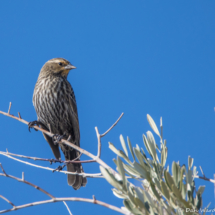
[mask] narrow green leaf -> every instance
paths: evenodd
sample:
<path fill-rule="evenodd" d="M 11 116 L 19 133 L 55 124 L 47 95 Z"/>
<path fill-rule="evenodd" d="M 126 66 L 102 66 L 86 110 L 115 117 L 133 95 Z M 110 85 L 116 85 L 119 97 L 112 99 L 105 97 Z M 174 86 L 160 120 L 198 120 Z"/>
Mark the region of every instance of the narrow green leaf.
<path fill-rule="evenodd" d="M 161 166 L 164 167 L 166 163 L 167 157 L 167 149 L 164 145 L 161 152 Z"/>
<path fill-rule="evenodd" d="M 195 165 L 193 168 L 193 177 L 195 178 L 197 175 L 197 167 Z"/>
<path fill-rule="evenodd" d="M 160 200 L 160 196 L 155 188 L 155 186 L 151 181 L 150 185 L 152 190 L 158 201 Z"/>
<path fill-rule="evenodd" d="M 171 176 L 169 172 L 166 170 L 164 172 L 164 176 L 166 183 L 171 191 L 172 189 L 172 185 L 176 185 L 174 183 L 174 181 Z"/>
<path fill-rule="evenodd" d="M 150 180 L 150 176 L 149 172 L 144 169 L 143 168 L 139 163 L 135 162 L 133 164 L 135 170 L 144 178 L 148 180 Z"/>
<path fill-rule="evenodd" d="M 106 179 L 111 185 L 120 190 L 122 189 L 122 187 L 119 183 L 114 177 L 112 174 L 110 174 L 108 170 L 101 166 L 100 165 L 100 170 L 105 179 Z"/>
<path fill-rule="evenodd" d="M 148 113 L 147 115 L 147 119 L 151 127 L 156 134 L 161 138 L 159 131 L 154 121 L 150 115 Z"/>
<path fill-rule="evenodd" d="M 196 194 L 197 195 L 202 195 L 205 189 L 205 186 L 199 186 L 198 190 Z"/>
<path fill-rule="evenodd" d="M 139 187 L 135 187 L 135 190 L 136 194 L 141 201 L 142 202 L 144 203 L 145 202 L 144 199 L 143 193 L 144 191 Z"/>
<path fill-rule="evenodd" d="M 166 184 L 164 181 L 160 180 L 161 188 L 162 192 L 166 199 L 170 200 L 170 194 Z"/>
<path fill-rule="evenodd" d="M 134 208 L 133 204 L 131 203 L 132 202 L 127 199 L 124 199 L 123 202 L 124 206 L 132 213 L 136 215 L 141 215 L 142 214 L 138 209 Z"/>
<path fill-rule="evenodd" d="M 141 178 L 141 174 L 136 170 L 132 167 L 128 165 L 123 163 L 123 166 L 125 169 L 129 174 L 139 178 Z"/>
<path fill-rule="evenodd" d="M 113 144 L 109 142 L 109 148 L 116 154 L 121 157 L 125 159 L 127 163 L 128 162 L 131 166 L 132 164 L 132 163 L 129 159 L 125 154 L 123 151 L 119 150 L 117 150 Z"/>
<path fill-rule="evenodd" d="M 172 196 L 171 198 L 170 196 L 170 206 L 171 206 L 175 209 L 179 208 L 178 207 L 175 203 Z"/>
<path fill-rule="evenodd" d="M 120 158 L 117 156 L 117 164 L 118 170 L 123 180 L 124 189 L 125 187 L 126 189 L 126 184 L 125 171 L 123 167 L 123 164 Z"/>
<path fill-rule="evenodd" d="M 182 191 L 183 179 L 185 173 L 186 175 L 186 169 L 184 164 L 181 168 L 180 181 L 180 191 Z"/>
<path fill-rule="evenodd" d="M 143 161 L 143 156 L 139 151 L 139 149 L 138 151 L 135 147 L 134 150 L 134 152 L 138 160 L 141 165 L 145 165 Z"/>
<path fill-rule="evenodd" d="M 135 158 L 134 153 L 132 147 L 132 145 L 130 141 L 129 137 L 127 137 L 127 140 L 130 151 L 134 161 L 135 161 Z"/>
<path fill-rule="evenodd" d="M 156 162 L 156 155 L 157 157 L 156 150 L 156 145 L 155 140 L 152 133 L 149 131 L 145 132 L 147 133 L 148 147 L 155 162 Z"/>
<path fill-rule="evenodd" d="M 182 198 L 185 199 L 186 195 L 186 190 L 187 192 L 186 187 L 186 185 L 182 182 L 181 188 L 182 186 L 181 192 Z"/>
<path fill-rule="evenodd" d="M 172 186 L 172 190 L 175 195 L 179 200 L 183 198 L 182 197 L 181 193 L 178 189 L 173 183 Z"/>
<path fill-rule="evenodd" d="M 174 161 L 173 160 L 172 167 L 172 172 L 174 181 L 176 186 L 178 187 L 180 180 L 180 175 L 181 171 L 179 165 Z"/>
<path fill-rule="evenodd" d="M 127 157 L 128 157 L 128 153 L 127 148 L 125 142 L 125 141 L 122 135 L 120 135 L 120 141 L 123 149 Z"/>
<path fill-rule="evenodd" d="M 192 189 L 191 188 L 192 180 L 193 182 L 192 175 L 192 170 L 187 169 L 189 170 L 186 172 L 186 177 L 187 187 L 187 191 L 191 191 Z"/>
<path fill-rule="evenodd" d="M 119 198 L 124 199 L 128 197 L 120 191 L 114 188 L 112 190 L 114 195 Z"/>
<path fill-rule="evenodd" d="M 192 167 L 194 159 L 189 156 L 188 157 L 188 165 L 189 171 Z"/>
<path fill-rule="evenodd" d="M 146 149 L 151 157 L 152 157 L 152 155 L 151 150 L 150 150 L 148 141 L 145 135 L 143 133 L 143 141 L 146 148 Z"/>

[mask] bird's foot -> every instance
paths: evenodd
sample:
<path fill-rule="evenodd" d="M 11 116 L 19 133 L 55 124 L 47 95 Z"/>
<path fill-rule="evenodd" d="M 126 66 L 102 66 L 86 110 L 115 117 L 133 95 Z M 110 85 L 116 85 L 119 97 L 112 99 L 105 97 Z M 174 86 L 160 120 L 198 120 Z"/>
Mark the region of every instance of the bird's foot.
<path fill-rule="evenodd" d="M 55 169 L 51 172 L 59 171 L 63 170 L 63 168 L 67 165 L 65 164 L 61 166 L 59 166 Z"/>
<path fill-rule="evenodd" d="M 29 122 L 28 125 L 29 133 L 30 131 L 30 130 L 34 125 L 35 127 L 35 125 L 39 127 L 40 126 L 46 126 L 44 124 L 36 120 L 35 121 Z M 39 131 L 38 130 L 34 128 L 35 131 Z"/>
<path fill-rule="evenodd" d="M 56 159 L 51 159 L 49 160 L 50 164 L 51 165 L 53 164 L 51 163 L 56 163 Z"/>
<path fill-rule="evenodd" d="M 63 137 L 67 136 L 65 134 L 61 135 L 57 134 L 54 134 L 52 137 L 52 139 L 55 145 L 59 143 L 63 138 Z"/>
<path fill-rule="evenodd" d="M 49 159 L 50 165 L 52 165 L 52 163 L 58 163 L 56 162 L 63 163 L 62 159 L 61 161 L 61 158 L 57 159 Z"/>

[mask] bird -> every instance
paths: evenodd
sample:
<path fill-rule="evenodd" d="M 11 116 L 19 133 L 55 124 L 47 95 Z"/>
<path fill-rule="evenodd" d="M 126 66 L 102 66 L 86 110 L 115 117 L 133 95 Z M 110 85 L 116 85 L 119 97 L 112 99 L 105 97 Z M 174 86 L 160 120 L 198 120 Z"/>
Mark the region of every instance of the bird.
<path fill-rule="evenodd" d="M 72 65 L 69 61 L 63 58 L 53 58 L 45 63 L 40 71 L 39 76 L 34 89 L 33 98 L 33 104 L 35 108 L 37 116 L 37 120 L 29 123 L 29 129 L 34 125 L 40 125 L 44 129 L 51 132 L 58 136 L 57 141 L 58 143 L 61 138 L 68 139 L 72 143 L 80 147 L 80 135 L 78 114 L 76 100 L 75 95 L 73 89 L 71 85 L 67 79 L 70 70 L 77 68 Z M 43 132 L 44 137 L 49 144 L 54 155 L 56 159 L 61 159 L 59 145 L 65 157 L 65 161 L 75 160 L 79 162 L 80 152 L 62 143 L 58 144 L 55 142 L 56 139 L 53 138 L 44 133 Z M 80 175 L 76 175 L 68 174 L 67 178 L 68 182 L 68 185 L 72 186 L 74 190 L 78 190 L 82 186 L 84 187 L 87 182 L 87 178 Z M 84 173 L 81 163 L 66 163 L 67 171 L 71 172 Z"/>

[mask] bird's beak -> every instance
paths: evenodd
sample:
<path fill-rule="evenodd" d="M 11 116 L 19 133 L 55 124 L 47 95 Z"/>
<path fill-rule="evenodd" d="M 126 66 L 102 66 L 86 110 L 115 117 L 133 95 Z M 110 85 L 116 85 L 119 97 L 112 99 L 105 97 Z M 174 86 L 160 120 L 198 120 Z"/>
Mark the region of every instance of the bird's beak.
<path fill-rule="evenodd" d="M 63 68 L 66 70 L 76 69 L 76 67 L 70 64 L 69 64 Z"/>

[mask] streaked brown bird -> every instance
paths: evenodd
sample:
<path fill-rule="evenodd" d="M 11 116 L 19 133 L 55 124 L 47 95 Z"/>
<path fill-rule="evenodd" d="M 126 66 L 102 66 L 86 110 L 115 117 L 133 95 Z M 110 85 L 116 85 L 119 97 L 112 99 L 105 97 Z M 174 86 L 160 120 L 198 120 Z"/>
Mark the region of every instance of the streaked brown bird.
<path fill-rule="evenodd" d="M 59 135 L 58 138 L 63 136 L 66 140 L 71 135 L 70 142 L 71 142 L 80 147 L 80 137 L 79 124 L 76 101 L 73 89 L 67 79 L 69 71 L 76 68 L 70 62 L 65 59 L 61 58 L 54 58 L 45 63 L 40 72 L 37 82 L 35 86 L 33 97 L 33 103 L 38 117 L 37 121 L 29 122 L 29 128 L 36 124 L 47 130 L 50 129 L 53 134 Z M 80 188 L 81 186 L 85 186 L 87 182 L 86 178 L 81 176 L 68 174 L 68 184 L 76 190 Z M 64 144 L 59 144 L 61 149 L 65 156 L 65 160 L 72 160 L 80 156 L 79 152 Z M 45 138 L 49 144 L 56 159 L 60 159 L 60 153 L 58 144 L 56 144 L 52 138 L 43 133 Z M 84 172 L 81 163 L 68 163 L 67 166 L 67 171 L 72 172 L 76 172 L 80 173 Z"/>

